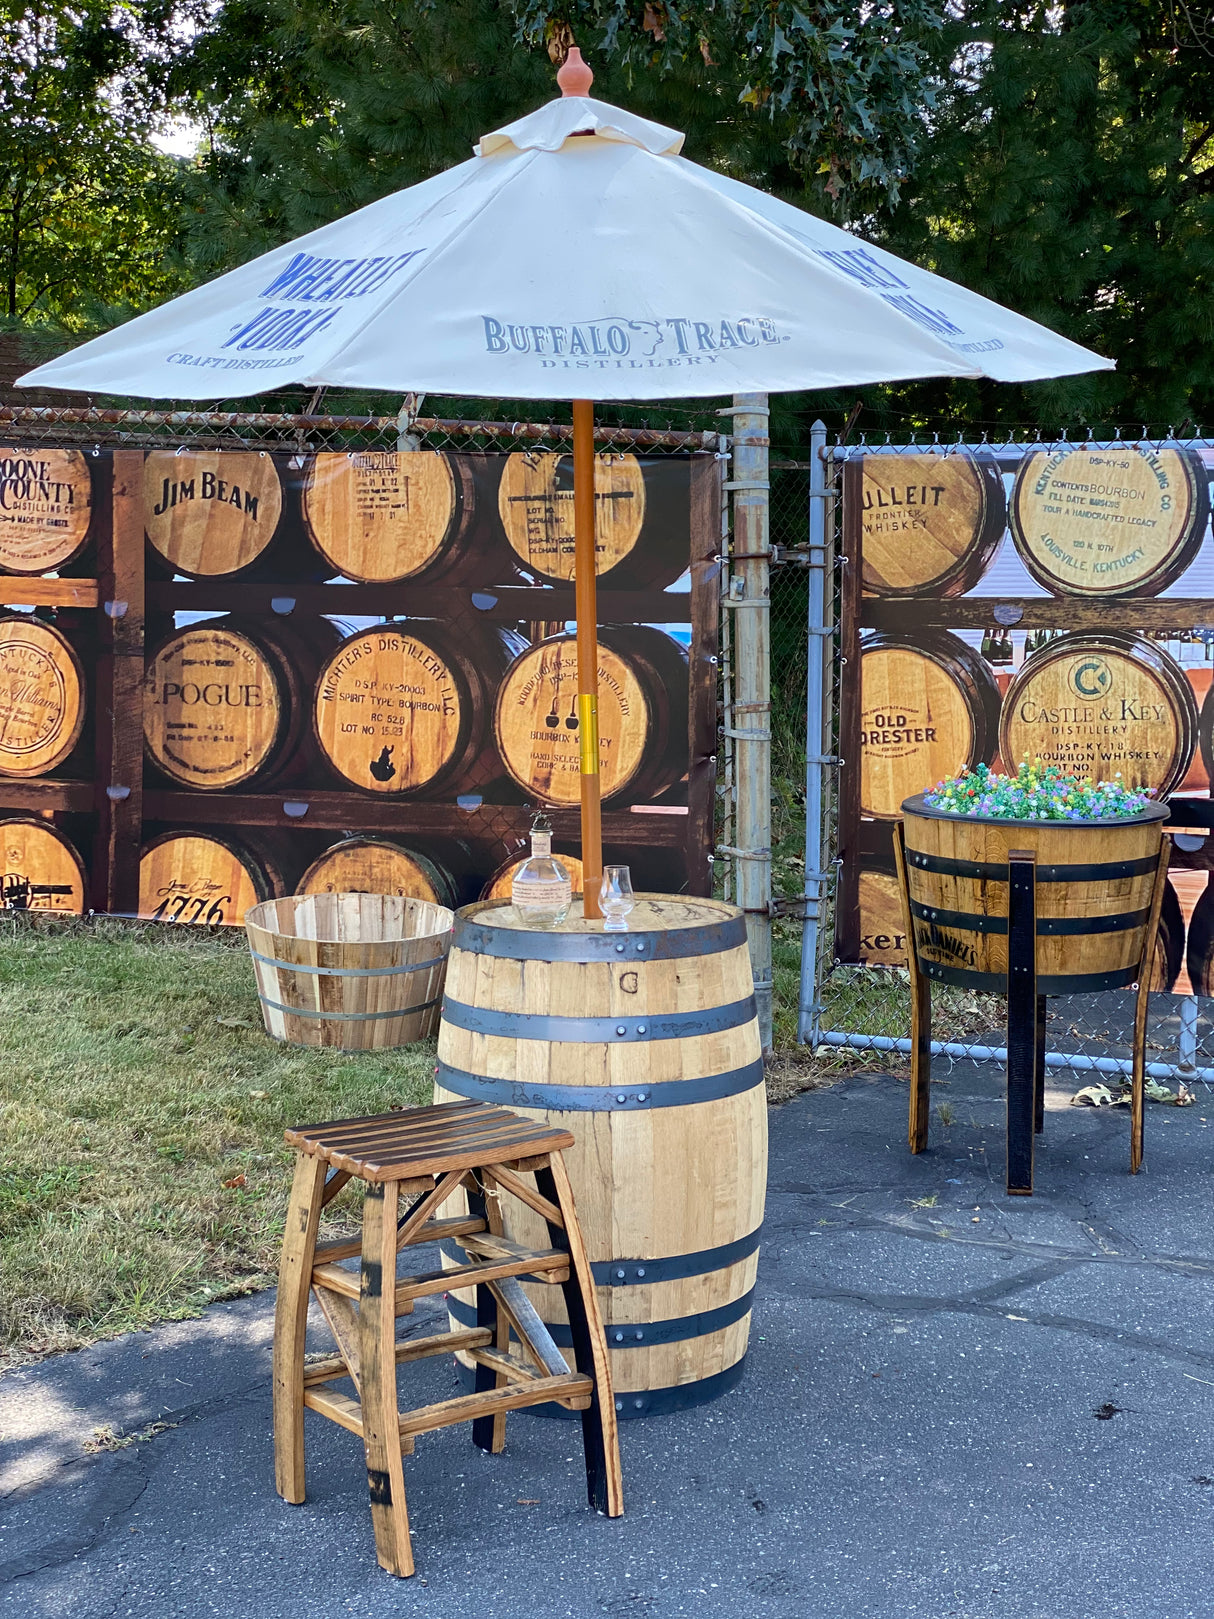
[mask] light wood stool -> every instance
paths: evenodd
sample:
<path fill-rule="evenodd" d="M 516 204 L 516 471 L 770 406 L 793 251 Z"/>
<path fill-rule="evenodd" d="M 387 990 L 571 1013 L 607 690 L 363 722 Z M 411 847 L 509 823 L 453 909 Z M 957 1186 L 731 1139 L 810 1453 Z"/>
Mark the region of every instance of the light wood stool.
<path fill-rule="evenodd" d="M 613 1518 L 624 1511 L 618 1437 L 607 1350 L 591 1272 L 562 1155 L 574 1142 L 569 1133 L 486 1104 L 459 1102 L 288 1130 L 284 1139 L 298 1152 L 282 1250 L 273 1353 L 276 1490 L 289 1503 L 305 1501 L 303 1409 L 315 1410 L 364 1439 L 376 1549 L 380 1565 L 398 1576 L 414 1573 L 401 1454 L 412 1452 L 414 1435 L 471 1420 L 473 1443 L 495 1453 L 505 1448 L 505 1412 L 550 1402 L 581 1412 L 590 1505 Z M 475 1363 L 475 1392 L 405 1412 L 398 1409 L 396 1365 L 462 1349 Z M 412 1300 L 462 1286 L 476 1286 L 477 1327 L 397 1343 L 394 1318 L 412 1311 Z M 362 1238 L 316 1247 L 321 1210 L 352 1177 L 365 1183 Z M 562 1286 L 577 1369 L 572 1373 L 519 1283 L 519 1277 Z M 551 1248 L 530 1250 L 502 1235 L 499 1192 L 518 1197 L 546 1220 Z M 455 1239 L 468 1255 L 462 1266 L 395 1278 L 399 1249 L 441 1238 Z M 306 1321 L 312 1291 L 336 1339 L 339 1353 L 305 1368 Z M 462 1186 L 470 1213 L 436 1220 L 435 1211 Z M 352 1399 L 331 1384 L 350 1378 L 359 1399 Z M 511 1327 L 531 1362 L 510 1353 Z M 361 1276 L 337 1263 L 361 1253 Z M 533 1171 L 535 1187 L 519 1177 Z"/>

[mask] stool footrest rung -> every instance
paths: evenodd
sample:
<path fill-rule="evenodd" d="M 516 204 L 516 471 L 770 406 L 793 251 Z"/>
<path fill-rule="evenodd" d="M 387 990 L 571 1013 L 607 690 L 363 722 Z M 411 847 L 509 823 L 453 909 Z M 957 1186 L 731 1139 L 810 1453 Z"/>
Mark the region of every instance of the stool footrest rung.
<path fill-rule="evenodd" d="M 485 1221 L 472 1216 L 464 1216 L 427 1222 L 418 1232 L 409 1246 L 446 1239 L 455 1239 L 485 1230 Z M 331 1263 L 360 1255 L 362 1246 L 361 1236 L 350 1239 L 317 1246 L 315 1253 L 315 1264 Z"/>
<path fill-rule="evenodd" d="M 585 1399 L 587 1409 L 593 1396 L 593 1380 L 587 1375 L 569 1373 L 561 1377 L 543 1377 L 502 1389 L 470 1394 L 402 1413 L 399 1420 L 400 1434 L 405 1437 L 459 1423 L 552 1401 L 563 1404 L 569 1401 Z"/>
<path fill-rule="evenodd" d="M 474 1235 L 470 1234 L 460 1240 L 459 1245 L 469 1253 L 489 1258 L 522 1259 L 535 1259 L 536 1251 L 517 1241 L 488 1231 Z M 550 1270 L 542 1271 L 536 1279 L 547 1284 L 557 1284 L 567 1282 L 569 1278 L 568 1255 L 562 1267 L 553 1266 Z M 544 1254 L 550 1254 L 561 1250 L 546 1250 Z"/>
<path fill-rule="evenodd" d="M 492 1344 L 494 1335 L 491 1329 L 484 1328 L 472 1328 L 461 1331 L 450 1332 L 397 1342 L 395 1349 L 395 1362 L 399 1364 L 461 1350 L 470 1351 Z M 320 1384 L 332 1379 L 350 1376 L 350 1369 L 340 1355 L 333 1355 L 306 1365 L 304 1372 L 304 1386 Z"/>
<path fill-rule="evenodd" d="M 471 1263 L 403 1278 L 397 1283 L 395 1294 L 397 1313 L 401 1313 L 401 1306 L 416 1298 L 459 1288 L 473 1286 L 497 1279 L 528 1275 L 534 1272 L 564 1271 L 568 1275 L 569 1255 L 558 1250 L 527 1251 L 523 1256 L 494 1262 Z M 357 1301 L 361 1292 L 361 1274 L 330 1264 L 314 1266 L 311 1280 L 314 1287 L 327 1289 Z"/>

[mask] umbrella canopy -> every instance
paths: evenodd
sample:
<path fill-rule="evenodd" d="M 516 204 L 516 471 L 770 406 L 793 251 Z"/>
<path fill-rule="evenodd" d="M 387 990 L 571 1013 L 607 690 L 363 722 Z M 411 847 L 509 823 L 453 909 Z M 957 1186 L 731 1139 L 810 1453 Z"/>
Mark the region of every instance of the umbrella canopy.
<path fill-rule="evenodd" d="M 20 384 L 177 400 L 233 397 L 291 384 L 573 402 L 578 704 L 585 912 L 597 917 L 601 847 L 595 586 L 593 401 L 775 392 L 934 376 L 983 377 L 1014 382 L 1106 368 L 1109 362 L 1025 319 L 769 196 L 681 158 L 682 134 L 590 97 L 591 74 L 574 48 L 558 75 L 563 97 L 481 139 L 473 159 L 273 251 L 25 375 Z"/>
<path fill-rule="evenodd" d="M 525 399 L 648 399 L 810 389 L 933 376 L 982 377 L 1013 382 L 1108 368 L 1112 363 L 1030 321 L 795 208 L 682 158 L 682 134 L 585 95 L 573 93 L 481 139 L 473 158 L 248 263 L 21 377 L 21 384 L 179 400 L 233 397 L 291 384 Z"/>

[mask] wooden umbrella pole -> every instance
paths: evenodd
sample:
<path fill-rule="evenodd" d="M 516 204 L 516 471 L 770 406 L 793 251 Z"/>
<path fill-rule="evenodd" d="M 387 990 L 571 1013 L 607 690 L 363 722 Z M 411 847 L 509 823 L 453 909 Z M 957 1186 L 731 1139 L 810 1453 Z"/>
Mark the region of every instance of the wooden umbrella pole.
<path fill-rule="evenodd" d="M 578 698 L 584 915 L 589 919 L 601 919 L 599 897 L 602 869 L 600 766 L 597 705 L 598 678 L 597 603 L 594 429 L 593 402 L 573 401 L 574 514 L 575 518 L 575 609 L 577 628 Z"/>

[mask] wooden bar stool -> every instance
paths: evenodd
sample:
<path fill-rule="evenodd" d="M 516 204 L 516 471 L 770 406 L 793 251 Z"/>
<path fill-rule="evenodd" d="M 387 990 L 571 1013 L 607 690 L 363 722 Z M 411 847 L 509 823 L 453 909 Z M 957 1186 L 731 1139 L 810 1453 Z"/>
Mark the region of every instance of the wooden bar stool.
<path fill-rule="evenodd" d="M 471 1420 L 473 1443 L 490 1452 L 504 1449 L 506 1412 L 550 1402 L 581 1412 L 589 1502 L 613 1518 L 624 1511 L 618 1438 L 607 1351 L 593 1280 L 562 1155 L 574 1139 L 566 1132 L 483 1103 L 457 1102 L 288 1130 L 284 1139 L 298 1151 L 280 1267 L 273 1356 L 276 1487 L 288 1503 L 305 1500 L 303 1412 L 309 1407 L 363 1438 L 378 1561 L 390 1573 L 414 1573 L 401 1454 L 413 1452 L 414 1435 Z M 398 1410 L 397 1364 L 463 1350 L 475 1364 L 475 1392 L 416 1409 Z M 395 1318 L 411 1311 L 414 1299 L 462 1286 L 476 1286 L 477 1326 L 403 1342 L 395 1340 Z M 362 1238 L 316 1247 L 321 1210 L 352 1177 L 365 1183 Z M 570 1324 L 576 1370 L 571 1371 L 520 1284 L 521 1277 L 562 1287 Z M 398 1250 L 441 1238 L 454 1239 L 467 1253 L 465 1265 L 396 1278 Z M 519 1198 L 545 1219 L 552 1247 L 536 1251 L 504 1237 L 499 1193 Z M 336 1339 L 339 1353 L 305 1368 L 306 1320 L 312 1291 Z M 435 1219 L 435 1211 L 462 1186 L 470 1213 L 454 1218 Z M 337 1262 L 361 1253 L 360 1276 Z M 349 1377 L 357 1400 L 331 1386 Z M 510 1352 L 511 1327 L 529 1361 Z M 533 1171 L 535 1187 L 519 1177 Z"/>

